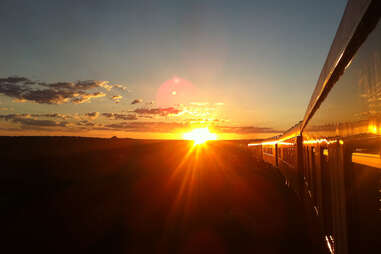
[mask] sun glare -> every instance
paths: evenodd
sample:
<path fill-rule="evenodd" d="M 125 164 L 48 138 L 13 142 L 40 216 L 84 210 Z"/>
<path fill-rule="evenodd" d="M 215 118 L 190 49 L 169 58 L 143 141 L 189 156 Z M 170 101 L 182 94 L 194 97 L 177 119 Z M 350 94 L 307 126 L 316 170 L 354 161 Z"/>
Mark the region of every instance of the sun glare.
<path fill-rule="evenodd" d="M 187 140 L 193 140 L 195 145 L 198 145 L 204 143 L 209 140 L 215 140 L 217 139 L 217 135 L 213 133 L 211 133 L 207 127 L 203 128 L 200 128 L 194 129 L 191 131 L 183 135 L 183 138 Z"/>

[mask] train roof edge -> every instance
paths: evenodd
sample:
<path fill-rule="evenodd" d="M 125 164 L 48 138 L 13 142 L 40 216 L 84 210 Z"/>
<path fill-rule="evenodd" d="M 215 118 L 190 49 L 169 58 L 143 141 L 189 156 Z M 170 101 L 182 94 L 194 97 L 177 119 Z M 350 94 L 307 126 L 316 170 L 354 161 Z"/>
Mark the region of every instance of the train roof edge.
<path fill-rule="evenodd" d="M 365 14 L 372 2 L 372 0 L 350 0 L 348 2 L 339 25 L 325 62 L 322 69 L 313 93 L 312 94 L 303 119 L 302 130 L 304 129 L 308 121 L 319 107 L 321 102 L 324 100 L 325 96 L 333 86 L 338 77 L 336 75 L 340 76 L 356 51 L 352 49 L 351 50 L 347 48 Z M 341 66 L 341 70 L 339 70 Z"/>
<path fill-rule="evenodd" d="M 249 144 L 253 145 L 263 143 L 268 143 L 285 140 L 297 136 L 301 134 L 308 121 L 313 115 L 337 80 L 340 75 L 344 72 L 345 68 L 352 58 L 356 51 L 361 45 L 355 44 L 348 47 L 355 34 L 358 33 L 359 26 L 367 12 L 371 8 L 371 4 L 378 5 L 377 0 L 349 0 L 347 4 L 333 41 L 314 90 L 312 94 L 303 119 L 295 125 L 284 132 L 280 135 L 253 142 Z"/>

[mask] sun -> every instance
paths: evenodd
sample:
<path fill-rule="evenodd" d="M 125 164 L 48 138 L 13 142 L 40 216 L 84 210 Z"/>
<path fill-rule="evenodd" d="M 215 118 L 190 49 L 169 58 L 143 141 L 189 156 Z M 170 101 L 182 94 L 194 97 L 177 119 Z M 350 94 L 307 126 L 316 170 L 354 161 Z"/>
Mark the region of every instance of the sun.
<path fill-rule="evenodd" d="M 203 144 L 204 143 L 209 140 L 215 140 L 217 139 L 217 135 L 213 133 L 212 134 L 206 126 L 205 128 L 201 128 L 193 129 L 192 131 L 183 134 L 183 138 L 187 140 L 193 140 L 195 145 Z"/>

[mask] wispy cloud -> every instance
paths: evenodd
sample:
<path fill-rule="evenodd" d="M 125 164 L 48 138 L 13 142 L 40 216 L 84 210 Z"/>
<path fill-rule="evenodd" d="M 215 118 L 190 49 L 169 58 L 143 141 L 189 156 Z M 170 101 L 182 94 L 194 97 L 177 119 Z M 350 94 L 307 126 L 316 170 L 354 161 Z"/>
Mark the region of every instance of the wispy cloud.
<path fill-rule="evenodd" d="M 191 128 L 208 126 L 214 131 L 218 133 L 250 134 L 277 133 L 281 133 L 283 131 L 267 127 L 249 126 L 233 126 L 220 119 L 214 119 L 207 121 L 201 118 L 197 119 L 160 120 L 156 121 L 146 119 L 154 115 L 167 115 L 172 113 L 176 114 L 179 110 L 172 108 L 158 108 L 154 109 L 138 109 L 133 112 L 105 112 L 101 113 L 97 112 L 92 112 L 77 114 L 47 113 L 35 114 L 8 114 L 0 115 L 0 121 L 5 121 L 13 124 L 7 130 L 18 130 L 21 132 L 26 129 L 30 130 L 61 131 L 79 131 L 83 133 L 87 131 L 109 131 L 138 132 L 169 133 L 187 131 Z M 8 128 L 2 128 L 3 131 Z"/>
<path fill-rule="evenodd" d="M 138 108 L 134 110 L 135 113 L 145 115 L 155 115 L 166 116 L 172 114 L 178 114 L 182 111 L 181 110 L 173 107 L 169 107 L 165 108 Z"/>
<path fill-rule="evenodd" d="M 118 122 L 120 123 L 115 123 L 106 125 L 100 128 L 97 129 L 102 130 L 114 130 L 130 132 L 151 132 L 166 133 L 178 131 L 184 129 L 189 128 L 189 124 L 185 123 L 169 122 Z"/>
<path fill-rule="evenodd" d="M 136 120 L 138 119 L 136 115 L 137 114 L 132 114 L 116 113 L 102 113 L 102 116 L 112 120 Z"/>
<path fill-rule="evenodd" d="M 73 118 L 71 115 L 59 113 L 49 113 L 45 114 L 23 114 L 21 115 L 28 116 L 36 118 L 54 118 L 63 119 L 65 120 Z"/>
<path fill-rule="evenodd" d="M 26 114 L 19 115 L 17 114 L 11 114 L 9 115 L 0 115 L 0 119 L 3 119 L 10 122 L 17 123 L 21 124 L 25 126 L 44 127 L 65 127 L 68 123 L 69 122 L 63 121 L 44 120 L 31 118 L 30 115 Z"/>
<path fill-rule="evenodd" d="M 117 88 L 124 91 L 127 91 L 127 87 L 119 84 L 115 84 L 111 86 L 113 86 L 113 88 Z"/>

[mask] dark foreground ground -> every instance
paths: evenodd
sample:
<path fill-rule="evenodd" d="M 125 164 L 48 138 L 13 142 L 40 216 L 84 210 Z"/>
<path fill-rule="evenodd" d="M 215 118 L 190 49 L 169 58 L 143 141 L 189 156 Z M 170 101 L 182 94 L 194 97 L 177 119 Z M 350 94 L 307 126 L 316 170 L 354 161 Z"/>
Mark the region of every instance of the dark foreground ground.
<path fill-rule="evenodd" d="M 276 170 L 252 160 L 245 147 L 237 142 L 212 142 L 205 146 L 194 148 L 191 143 L 183 141 L 149 141 L 55 138 L 0 138 L 1 155 L 0 188 L 0 217 L 1 253 L 314 253 L 319 249 L 308 235 L 302 210 L 295 195 L 284 186 L 281 178 Z"/>

